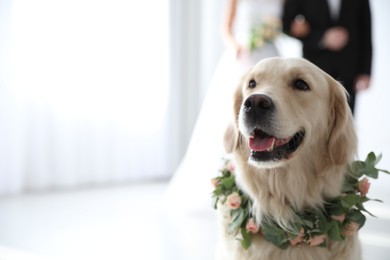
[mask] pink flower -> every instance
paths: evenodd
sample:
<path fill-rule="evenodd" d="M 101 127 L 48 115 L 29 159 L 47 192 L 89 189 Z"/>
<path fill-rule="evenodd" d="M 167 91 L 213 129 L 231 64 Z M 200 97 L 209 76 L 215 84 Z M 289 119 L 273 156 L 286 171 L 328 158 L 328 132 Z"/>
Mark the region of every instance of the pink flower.
<path fill-rule="evenodd" d="M 232 209 L 236 209 L 240 207 L 242 200 L 241 202 L 241 198 L 240 195 L 236 192 L 234 192 L 230 194 L 227 198 L 227 205 Z"/>
<path fill-rule="evenodd" d="M 370 186 L 370 184 L 367 178 L 364 178 L 360 181 L 359 182 L 358 189 L 362 196 L 366 196 L 367 192 L 368 193 Z"/>
<path fill-rule="evenodd" d="M 325 241 L 326 237 L 326 235 L 322 234 L 320 235 L 314 236 L 309 239 L 307 243 L 310 245 L 308 246 L 314 247 L 312 246 L 317 246 L 321 244 Z"/>
<path fill-rule="evenodd" d="M 356 233 L 360 226 L 359 224 L 355 222 L 352 222 L 346 225 L 345 226 L 343 231 L 342 234 L 344 237 L 348 237 L 352 236 Z"/>
<path fill-rule="evenodd" d="M 293 246 L 295 246 L 299 244 L 303 241 L 304 237 L 304 230 L 305 229 L 301 228 L 299 234 L 294 238 L 290 240 L 290 244 Z"/>
<path fill-rule="evenodd" d="M 258 226 L 255 222 L 253 218 L 250 218 L 247 223 L 246 226 L 246 230 L 249 232 L 253 233 L 257 233 L 259 231 L 259 227 Z"/>
<path fill-rule="evenodd" d="M 212 178 L 211 181 L 212 186 L 215 188 L 218 186 L 219 182 L 220 181 L 216 178 Z"/>
<path fill-rule="evenodd" d="M 341 214 L 343 215 L 332 215 L 331 218 L 340 222 L 343 222 L 345 219 L 345 214 Z"/>
<path fill-rule="evenodd" d="M 233 162 L 230 162 L 228 166 L 229 171 L 232 173 L 234 172 L 235 168 L 235 166 Z"/>

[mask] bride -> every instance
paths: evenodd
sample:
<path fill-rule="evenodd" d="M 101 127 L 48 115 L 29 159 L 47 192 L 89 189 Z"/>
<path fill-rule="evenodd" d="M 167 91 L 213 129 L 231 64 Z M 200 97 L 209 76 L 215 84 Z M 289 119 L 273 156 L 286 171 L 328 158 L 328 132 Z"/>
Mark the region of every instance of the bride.
<path fill-rule="evenodd" d="M 171 181 L 166 192 L 165 202 L 174 207 L 187 211 L 203 211 L 212 209 L 210 196 L 212 191 L 211 179 L 217 174 L 223 162 L 222 158 L 226 156 L 222 142 L 225 128 L 233 116 L 232 107 L 233 90 L 237 85 L 241 75 L 261 59 L 279 55 L 275 41 L 280 31 L 280 23 L 279 18 L 281 14 L 283 0 L 228 0 L 225 12 L 225 17 L 222 27 L 222 35 L 227 48 L 218 65 L 199 115 L 186 153 Z"/>

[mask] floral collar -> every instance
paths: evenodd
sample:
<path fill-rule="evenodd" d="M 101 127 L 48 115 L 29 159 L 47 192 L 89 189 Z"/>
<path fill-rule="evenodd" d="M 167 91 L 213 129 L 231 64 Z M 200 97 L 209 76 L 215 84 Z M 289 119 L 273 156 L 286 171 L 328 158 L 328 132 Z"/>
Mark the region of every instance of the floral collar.
<path fill-rule="evenodd" d="M 311 246 L 315 246 L 326 247 L 329 240 L 338 241 L 344 241 L 346 237 L 351 236 L 364 225 L 366 218 L 363 212 L 373 215 L 364 208 L 363 203 L 373 199 L 366 198 L 370 185 L 368 180 L 365 176 L 377 179 L 379 171 L 390 174 L 389 171 L 378 169 L 374 166 L 381 160 L 381 155 L 377 156 L 372 152 L 367 155 L 366 161 L 354 161 L 348 168 L 341 195 L 326 202 L 323 210 L 319 209 L 315 209 L 303 212 L 297 213 L 298 218 L 287 230 L 268 218 L 258 223 L 252 214 L 252 207 L 253 201 L 241 190 L 237 187 L 234 175 L 235 170 L 234 166 L 230 160 L 225 160 L 224 166 L 220 171 L 222 175 L 211 180 L 215 189 L 213 192 L 214 208 L 217 209 L 218 204 L 224 204 L 229 208 L 231 220 L 227 231 L 235 236 L 240 241 L 242 246 L 246 249 L 250 246 L 252 237 L 257 234 L 262 234 L 266 240 L 283 249 L 304 244 Z"/>

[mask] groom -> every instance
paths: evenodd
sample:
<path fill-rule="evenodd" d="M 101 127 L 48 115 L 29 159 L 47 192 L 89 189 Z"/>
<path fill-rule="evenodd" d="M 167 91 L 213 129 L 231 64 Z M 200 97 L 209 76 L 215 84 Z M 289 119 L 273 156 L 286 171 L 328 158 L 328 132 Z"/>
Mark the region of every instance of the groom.
<path fill-rule="evenodd" d="M 369 0 L 286 0 L 283 9 L 283 29 L 285 33 L 300 40 L 303 45 L 303 57 L 311 61 L 343 84 L 350 96 L 350 109 L 354 112 L 356 93 L 360 90 L 367 89 L 370 83 L 371 65 L 372 60 L 371 17 Z"/>

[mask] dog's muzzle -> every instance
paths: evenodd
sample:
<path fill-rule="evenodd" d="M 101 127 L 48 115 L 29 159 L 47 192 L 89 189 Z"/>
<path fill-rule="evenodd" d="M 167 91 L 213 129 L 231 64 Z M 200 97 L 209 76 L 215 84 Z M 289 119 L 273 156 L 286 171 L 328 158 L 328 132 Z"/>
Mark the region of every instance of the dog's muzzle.
<path fill-rule="evenodd" d="M 277 161 L 283 159 L 288 159 L 293 152 L 295 152 L 302 142 L 305 134 L 304 130 L 298 131 L 292 136 L 280 138 L 275 135 L 275 129 L 273 125 L 275 121 L 275 104 L 269 96 L 261 94 L 253 94 L 246 99 L 242 106 L 242 119 L 246 129 L 249 134 L 249 146 L 251 150 L 250 159 L 256 161 Z"/>
<path fill-rule="evenodd" d="M 245 118 L 246 124 L 251 125 L 256 125 L 262 122 L 259 121 L 261 121 L 269 120 L 269 117 L 271 117 L 273 112 L 274 112 L 275 108 L 274 104 L 270 97 L 267 96 L 262 94 L 253 94 L 247 98 L 243 105 L 243 110 L 245 114 Z"/>

